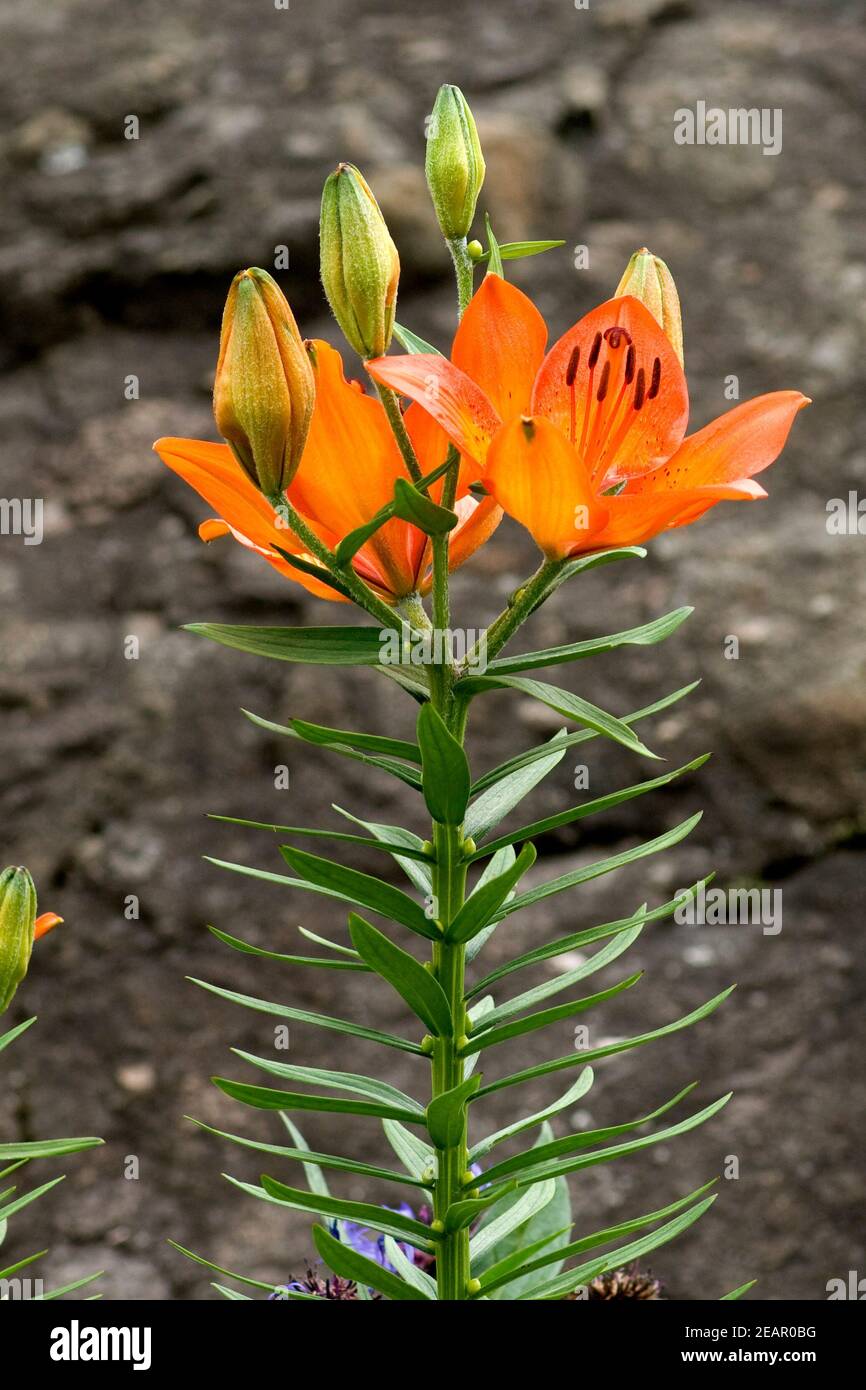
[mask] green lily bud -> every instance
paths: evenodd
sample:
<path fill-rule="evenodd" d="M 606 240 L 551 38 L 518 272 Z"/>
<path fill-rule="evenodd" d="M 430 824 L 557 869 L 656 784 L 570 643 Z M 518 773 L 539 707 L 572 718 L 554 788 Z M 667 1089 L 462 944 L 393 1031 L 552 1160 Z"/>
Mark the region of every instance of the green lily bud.
<path fill-rule="evenodd" d="M 0 873 L 0 1015 L 7 1009 L 27 971 L 33 946 L 36 920 L 36 893 L 33 880 L 25 867 L 8 867 Z"/>
<path fill-rule="evenodd" d="M 280 496 L 296 474 L 308 435 L 315 399 L 315 379 L 308 355 L 288 302 L 271 276 L 264 270 L 253 268 L 240 272 L 233 281 L 224 310 L 213 400 L 217 427 L 251 481 L 269 500 Z"/>
<path fill-rule="evenodd" d="M 360 172 L 353 165 L 341 164 L 327 179 L 323 190 L 320 227 L 320 258 L 322 283 L 331 308 L 346 339 L 363 359 L 382 356 L 391 344 L 400 270 L 399 257 L 375 197 Z"/>
<path fill-rule="evenodd" d="M 446 239 L 452 240 L 465 237 L 471 228 L 478 198 L 485 176 L 485 164 L 474 118 L 460 88 L 446 83 L 438 92 L 430 122 L 426 158 L 426 177 L 439 224 Z"/>
<path fill-rule="evenodd" d="M 615 297 L 628 295 L 640 300 L 660 324 L 679 358 L 680 364 L 684 363 L 682 321 L 679 297 L 673 277 L 666 264 L 643 247 L 634 253 L 615 292 Z"/>

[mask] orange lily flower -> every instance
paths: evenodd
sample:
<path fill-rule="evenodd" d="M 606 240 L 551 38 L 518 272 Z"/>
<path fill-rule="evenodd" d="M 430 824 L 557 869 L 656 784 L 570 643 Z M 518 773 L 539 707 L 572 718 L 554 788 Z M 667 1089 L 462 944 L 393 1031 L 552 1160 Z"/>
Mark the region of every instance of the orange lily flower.
<path fill-rule="evenodd" d="M 685 375 L 672 345 L 653 316 L 637 299 L 627 296 L 609 300 L 584 317 L 544 354 L 548 331 L 537 309 L 525 295 L 496 275 L 488 275 L 468 306 L 456 336 L 451 360 L 431 355 L 386 356 L 366 364 L 375 378 L 424 406 L 464 455 L 473 459 L 487 491 L 506 512 L 526 526 L 547 558 L 561 558 L 592 550 L 641 543 L 664 529 L 691 523 L 720 500 L 751 500 L 767 495 L 753 476 L 771 464 L 782 450 L 796 413 L 810 401 L 797 391 L 775 392 L 744 402 L 686 439 L 689 404 Z"/>
<path fill-rule="evenodd" d="M 364 392 L 359 383 L 346 381 L 339 352 L 318 339 L 309 345 L 316 379 L 316 405 L 300 466 L 285 494 L 319 539 L 333 549 L 343 537 L 369 520 L 393 498 L 394 482 L 407 473 L 381 403 Z M 227 445 L 188 439 L 162 438 L 153 446 L 164 462 L 194 488 L 219 514 L 201 525 L 198 533 L 206 541 L 228 534 L 269 561 L 278 571 L 321 598 L 344 601 L 330 586 L 290 566 L 272 546 L 318 564 L 247 477 Z M 416 527 L 396 517 L 380 528 L 353 558 L 354 571 L 389 604 L 415 591 L 426 592 L 431 583 L 429 538 Z M 481 545 L 498 525 L 502 512 L 492 498 L 476 499 L 467 491 L 473 470 L 463 468 L 454 509 L 460 521 L 450 534 L 450 565 L 455 569 Z M 443 462 L 449 444 L 445 433 L 420 407 L 410 406 L 404 420 L 425 475 Z M 432 500 L 440 499 L 442 479 L 429 489 Z"/>

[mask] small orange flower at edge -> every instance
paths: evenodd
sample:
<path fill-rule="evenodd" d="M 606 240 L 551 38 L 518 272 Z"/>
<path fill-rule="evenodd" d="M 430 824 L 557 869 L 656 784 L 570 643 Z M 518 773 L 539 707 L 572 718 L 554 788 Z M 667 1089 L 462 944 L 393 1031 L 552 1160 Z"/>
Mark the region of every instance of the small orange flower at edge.
<path fill-rule="evenodd" d="M 345 535 L 367 522 L 393 498 L 394 482 L 407 474 L 381 403 L 344 377 L 340 354 L 325 342 L 316 340 L 308 345 L 316 379 L 316 402 L 302 462 L 285 494 L 319 539 L 333 549 Z M 319 580 L 291 567 L 272 546 L 316 563 L 239 466 L 227 445 L 188 439 L 162 438 L 153 446 L 160 457 L 211 505 L 219 516 L 202 524 L 198 531 L 204 541 L 228 534 L 269 561 L 278 570 L 321 598 L 341 601 L 341 596 Z M 415 591 L 426 592 L 430 584 L 430 545 L 425 533 L 396 517 L 382 526 L 354 557 L 355 572 L 389 603 Z M 479 547 L 498 525 L 502 512 L 492 498 L 477 499 L 467 492 L 474 470 L 462 468 L 455 509 L 460 520 L 450 535 L 450 564 L 455 569 Z M 445 433 L 421 407 L 410 405 L 404 420 L 424 474 L 433 471 L 445 458 L 449 442 Z M 439 500 L 442 481 L 430 488 L 432 500 Z"/>
<path fill-rule="evenodd" d="M 753 500 L 767 495 L 753 477 L 774 461 L 783 448 L 795 415 L 810 400 L 797 391 L 774 392 L 743 403 L 686 438 L 689 407 L 686 379 L 675 350 L 652 314 L 633 297 L 613 298 L 586 315 L 545 354 L 547 330 L 539 312 L 524 293 L 490 273 L 472 299 L 456 335 L 451 360 L 431 355 L 387 356 L 366 364 L 375 378 L 424 406 L 464 455 L 474 460 L 487 491 L 506 512 L 526 526 L 547 558 L 562 558 L 605 548 L 642 543 L 664 529 L 689 524 L 721 500 Z"/>
<path fill-rule="evenodd" d="M 41 914 L 36 918 L 34 926 L 34 941 L 38 940 L 59 925 L 62 924 L 64 919 L 54 913 L 49 911 Z"/>

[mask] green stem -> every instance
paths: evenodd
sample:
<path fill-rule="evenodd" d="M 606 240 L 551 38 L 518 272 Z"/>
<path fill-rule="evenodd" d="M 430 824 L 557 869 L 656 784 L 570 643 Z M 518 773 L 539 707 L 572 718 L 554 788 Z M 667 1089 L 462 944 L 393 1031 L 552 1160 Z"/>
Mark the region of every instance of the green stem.
<path fill-rule="evenodd" d="M 464 1061 L 458 1054 L 458 1044 L 465 1014 L 465 946 L 443 940 L 433 946 L 433 971 L 450 1002 L 456 1036 L 437 1039 L 432 1058 L 432 1097 L 437 1096 L 459 1085 L 464 1078 Z M 436 824 L 434 831 L 435 864 L 433 882 L 440 918 L 445 925 L 452 920 L 464 900 L 466 867 L 462 859 L 463 834 L 459 827 Z M 434 1218 L 443 1221 L 450 1205 L 463 1196 L 463 1183 L 468 1164 L 467 1109 L 465 1105 L 460 1137 L 455 1145 L 437 1151 L 437 1178 L 434 1190 Z M 437 1279 L 439 1299 L 464 1300 L 468 1297 L 469 1265 L 469 1232 L 465 1230 L 444 1234 L 437 1247 Z"/>
<path fill-rule="evenodd" d="M 474 263 L 467 250 L 467 239 L 464 237 L 449 239 L 447 243 L 453 260 L 457 284 L 459 312 L 461 318 L 474 293 Z"/>
<path fill-rule="evenodd" d="M 453 1036 L 436 1038 L 431 1058 L 431 1095 L 433 1099 L 460 1084 L 464 1078 L 464 1061 L 459 1055 L 460 1040 L 465 1031 L 465 945 L 443 939 L 433 944 L 431 969 L 449 1001 L 453 1023 Z M 434 857 L 431 879 L 437 918 L 446 930 L 465 900 L 467 866 L 463 854 L 463 827 L 434 822 L 432 838 Z M 437 1176 L 434 1188 L 434 1220 L 444 1222 L 449 1207 L 464 1196 L 463 1185 L 468 1163 L 468 1107 L 464 1105 L 460 1136 L 455 1144 L 437 1150 Z M 444 1234 L 437 1244 L 436 1270 L 439 1299 L 451 1301 L 467 1300 L 470 1273 L 468 1229 Z M 430 668 L 431 702 L 462 744 L 465 726 L 465 705 L 452 694 L 453 668 L 447 652 L 442 647 Z M 450 609 L 447 535 L 433 539 L 433 633 L 448 630 Z"/>
<path fill-rule="evenodd" d="M 313 557 L 340 580 L 356 602 L 386 627 L 402 631 L 402 624 L 398 613 L 370 590 L 350 566 L 341 567 L 337 562 L 335 554 L 315 533 L 296 510 L 285 494 L 279 494 L 269 500 L 280 517 L 285 519 L 287 526 Z"/>
<path fill-rule="evenodd" d="M 394 390 L 374 381 L 375 387 L 384 409 L 408 473 L 414 483 L 419 483 L 423 476 L 414 447 L 409 436 L 399 402 L 399 397 Z"/>
<path fill-rule="evenodd" d="M 534 575 L 511 596 L 507 607 L 494 621 L 486 631 L 482 639 L 467 656 L 463 666 L 465 670 L 473 670 L 478 664 L 483 643 L 486 662 L 493 659 L 530 615 L 547 588 L 567 561 L 559 559 L 543 561 Z"/>

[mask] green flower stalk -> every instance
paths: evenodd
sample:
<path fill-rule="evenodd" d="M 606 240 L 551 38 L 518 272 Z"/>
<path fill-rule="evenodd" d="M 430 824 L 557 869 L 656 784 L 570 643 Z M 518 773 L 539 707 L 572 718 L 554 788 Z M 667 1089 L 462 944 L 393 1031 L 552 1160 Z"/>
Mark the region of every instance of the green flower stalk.
<path fill-rule="evenodd" d="M 320 259 L 322 284 L 334 315 L 347 341 L 363 359 L 381 356 L 387 351 L 392 337 L 400 271 L 399 257 L 378 204 L 369 186 L 357 168 L 344 162 L 327 178 L 322 195 L 320 230 Z"/>

